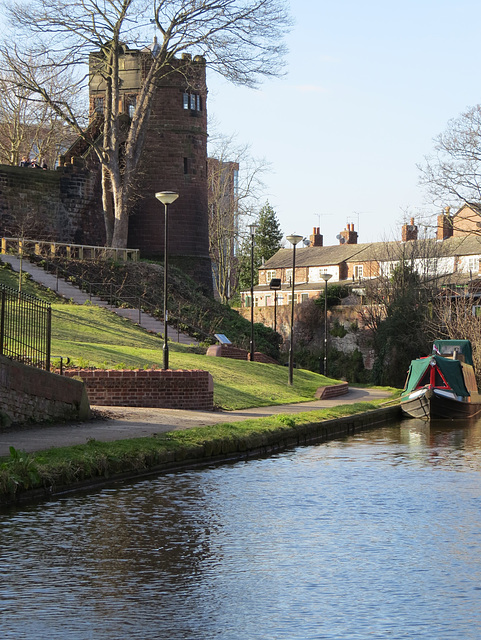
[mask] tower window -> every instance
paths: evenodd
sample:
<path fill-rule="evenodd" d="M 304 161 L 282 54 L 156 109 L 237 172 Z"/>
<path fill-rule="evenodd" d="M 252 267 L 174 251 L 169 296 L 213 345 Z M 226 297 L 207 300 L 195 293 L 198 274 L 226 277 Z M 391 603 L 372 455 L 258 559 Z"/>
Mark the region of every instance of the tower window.
<path fill-rule="evenodd" d="M 185 92 L 183 94 L 183 110 L 199 111 L 203 110 L 202 109 L 202 97 L 198 94 L 192 94 Z"/>
<path fill-rule="evenodd" d="M 104 109 L 104 97 L 97 97 L 95 98 L 94 99 L 94 109 L 95 113 L 103 113 Z"/>

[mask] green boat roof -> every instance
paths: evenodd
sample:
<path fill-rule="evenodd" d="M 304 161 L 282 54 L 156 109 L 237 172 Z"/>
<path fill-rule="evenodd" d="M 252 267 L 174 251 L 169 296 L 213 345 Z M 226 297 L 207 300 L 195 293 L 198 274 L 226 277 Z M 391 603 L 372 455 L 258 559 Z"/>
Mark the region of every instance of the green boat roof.
<path fill-rule="evenodd" d="M 410 393 L 415 389 L 432 361 L 434 360 L 449 385 L 456 395 L 466 397 L 470 395 L 466 387 L 464 380 L 461 361 L 456 360 L 437 355 L 431 356 L 411 361 L 408 375 L 405 387 L 404 392 Z"/>
<path fill-rule="evenodd" d="M 433 349 L 442 356 L 448 357 L 452 357 L 455 347 L 464 357 L 464 361 L 469 365 L 473 366 L 472 348 L 469 340 L 450 340 L 438 339 L 433 342 Z"/>

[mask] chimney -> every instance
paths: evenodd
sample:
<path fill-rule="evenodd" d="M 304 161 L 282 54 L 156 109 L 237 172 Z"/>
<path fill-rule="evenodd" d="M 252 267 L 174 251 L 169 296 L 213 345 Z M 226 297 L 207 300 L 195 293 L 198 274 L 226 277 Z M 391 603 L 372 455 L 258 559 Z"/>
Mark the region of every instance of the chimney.
<path fill-rule="evenodd" d="M 418 236 L 418 227 L 414 223 L 414 218 L 410 218 L 410 224 L 404 224 L 402 227 L 402 242 L 417 240 Z"/>
<path fill-rule="evenodd" d="M 436 238 L 438 241 L 442 241 L 453 236 L 453 218 L 450 214 L 450 208 L 448 205 L 445 209 L 443 214 L 437 217 L 437 227 Z"/>
<path fill-rule="evenodd" d="M 357 244 L 358 237 L 358 233 L 354 231 L 354 224 L 347 224 L 346 229 L 339 234 L 338 238 L 341 244 Z"/>
<path fill-rule="evenodd" d="M 320 233 L 320 227 L 315 228 L 314 226 L 312 235 L 309 238 L 311 244 L 309 245 L 312 247 L 322 247 L 323 245 L 323 237 Z"/>

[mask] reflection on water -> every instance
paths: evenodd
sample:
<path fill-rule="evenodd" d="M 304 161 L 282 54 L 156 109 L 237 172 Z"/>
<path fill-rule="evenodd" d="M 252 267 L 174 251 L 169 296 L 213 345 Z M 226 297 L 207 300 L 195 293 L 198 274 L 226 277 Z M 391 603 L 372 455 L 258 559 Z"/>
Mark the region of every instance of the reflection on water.
<path fill-rule="evenodd" d="M 299 448 L 271 458 L 175 474 L 2 513 L 0 524 L 0 633 L 7 640 L 208 640 L 404 639 L 467 640 L 481 638 L 481 558 L 478 550 L 481 531 L 481 424 L 432 424 L 411 420 L 395 426 L 312 447 Z"/>

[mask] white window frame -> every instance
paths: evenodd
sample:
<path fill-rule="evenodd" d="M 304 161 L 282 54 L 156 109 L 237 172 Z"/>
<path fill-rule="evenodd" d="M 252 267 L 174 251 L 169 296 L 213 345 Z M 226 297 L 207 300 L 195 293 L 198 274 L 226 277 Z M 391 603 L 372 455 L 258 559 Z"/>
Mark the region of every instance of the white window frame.
<path fill-rule="evenodd" d="M 269 284 L 270 284 L 271 280 L 276 278 L 276 270 L 267 270 L 266 273 L 266 283 Z"/>

